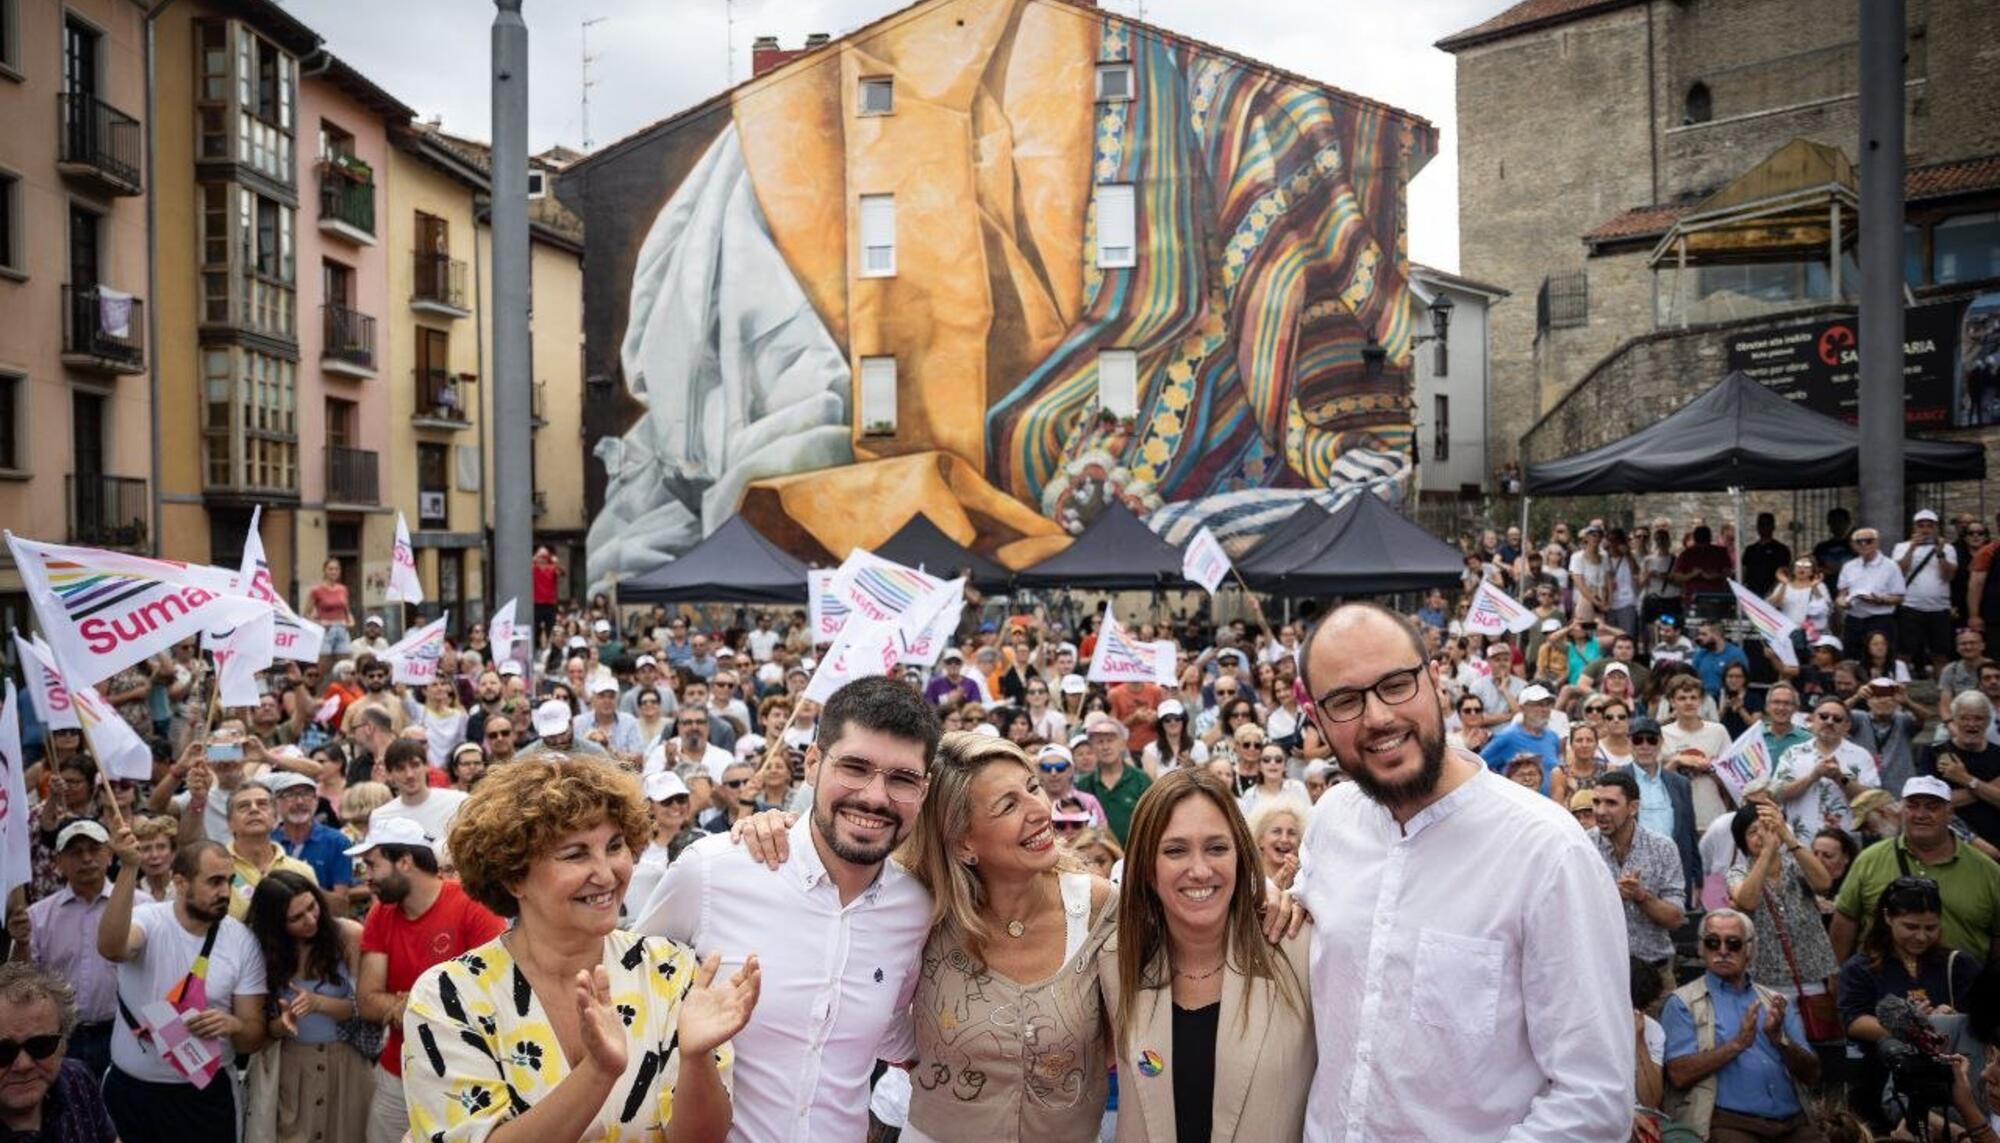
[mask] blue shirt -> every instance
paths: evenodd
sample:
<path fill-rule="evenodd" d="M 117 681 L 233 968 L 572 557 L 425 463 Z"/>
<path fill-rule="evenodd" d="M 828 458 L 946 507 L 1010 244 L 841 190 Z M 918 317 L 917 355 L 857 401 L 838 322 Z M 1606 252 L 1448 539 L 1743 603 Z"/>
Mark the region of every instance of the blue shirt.
<path fill-rule="evenodd" d="M 1517 754 L 1530 753 L 1542 758 L 1545 780 L 1548 773 L 1561 763 L 1561 739 L 1552 731 L 1545 727 L 1538 733 L 1529 732 L 1521 724 L 1509 724 L 1497 732 L 1480 754 L 1491 770 L 1504 775 L 1507 765 Z"/>
<path fill-rule="evenodd" d="M 1748 660 L 1740 646 L 1726 641 L 1720 650 L 1714 651 L 1698 645 L 1690 658 L 1690 662 L 1700 676 L 1706 693 L 1711 696 L 1719 695 L 1725 670 L 1732 663 L 1743 665 L 1747 673 L 1749 667 Z"/>
<path fill-rule="evenodd" d="M 1716 1108 L 1737 1113 L 1783 1120 L 1802 1112 L 1794 1085 L 1779 1048 L 1769 1039 L 1760 1013 L 1756 1037 L 1751 1046 L 1716 1073 Z M 1740 988 L 1732 988 L 1710 973 L 1705 978 L 1714 1014 L 1715 1042 L 1721 1044 L 1737 1034 L 1747 1009 L 1759 1001 L 1747 978 Z M 1660 1016 L 1666 1039 L 1665 1060 L 1669 1062 L 1698 1052 L 1692 1014 L 1678 995 L 1668 997 Z M 1783 1024 L 1786 1037 L 1794 1046 L 1807 1044 L 1796 1004 L 1787 1005 Z"/>
<path fill-rule="evenodd" d="M 344 834 L 319 822 L 314 822 L 311 832 L 302 844 L 294 846 L 282 828 L 273 832 L 272 839 L 287 856 L 303 861 L 312 868 L 321 888 L 330 890 L 353 882 L 353 860 L 344 853 L 351 843 Z"/>
<path fill-rule="evenodd" d="M 1664 764 L 1659 775 L 1649 776 L 1645 768 L 1635 762 L 1626 769 L 1637 782 L 1640 792 L 1639 824 L 1644 828 L 1652 831 L 1672 841 L 1676 837 L 1674 809 L 1664 779 Z"/>

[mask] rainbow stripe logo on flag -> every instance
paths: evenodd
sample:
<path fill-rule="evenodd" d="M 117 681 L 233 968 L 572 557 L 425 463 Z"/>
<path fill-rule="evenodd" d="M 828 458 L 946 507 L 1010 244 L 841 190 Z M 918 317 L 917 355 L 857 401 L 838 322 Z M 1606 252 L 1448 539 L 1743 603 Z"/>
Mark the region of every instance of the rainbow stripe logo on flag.
<path fill-rule="evenodd" d="M 1789 667 L 1798 665 L 1791 637 L 1798 626 L 1774 606 L 1757 596 L 1735 580 L 1730 580 L 1729 584 L 1738 606 L 1739 614 L 1753 625 L 1773 652 Z"/>

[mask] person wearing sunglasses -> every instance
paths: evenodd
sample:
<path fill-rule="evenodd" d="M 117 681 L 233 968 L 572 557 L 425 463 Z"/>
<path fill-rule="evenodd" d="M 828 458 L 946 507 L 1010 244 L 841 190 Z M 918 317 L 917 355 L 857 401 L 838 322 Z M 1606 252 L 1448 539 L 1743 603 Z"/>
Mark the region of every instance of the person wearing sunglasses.
<path fill-rule="evenodd" d="M 1899 876 L 1880 894 L 1863 948 L 1841 965 L 1839 997 L 1840 1016 L 1851 1039 L 1861 1046 L 1861 1073 L 1850 1085 L 1865 1117 L 1880 1130 L 1892 1126 L 1878 1099 L 1885 1078 L 1877 1051 L 1879 1043 L 1889 1034 L 1875 1014 L 1878 1001 L 1890 995 L 1910 999 L 1925 1015 L 1946 1017 L 1965 1012 L 1980 962 L 1943 943 L 1942 899 L 1938 883 L 1925 877 Z"/>
<path fill-rule="evenodd" d="M 1081 825 L 1103 829 L 1107 820 L 1103 806 L 1095 796 L 1075 788 L 1076 768 L 1071 750 L 1059 744 L 1052 743 L 1041 746 L 1036 756 L 1036 766 L 1042 785 L 1058 815 L 1082 815 Z"/>
<path fill-rule="evenodd" d="M 1820 1061 L 1806 1040 L 1801 1017 L 1783 994 L 1754 982 L 1748 970 L 1758 942 L 1750 919 L 1733 908 L 1708 911 L 1699 925 L 1700 951 L 1706 970 L 1701 977 L 1676 990 L 1666 1002 L 1659 1017 L 1666 1034 L 1665 1073 L 1671 1090 L 1668 1112 L 1702 1138 L 1733 1143 L 1740 1140 L 1782 1140 L 1791 1143 L 1820 1143 L 1824 1138 L 1806 1110 L 1814 1105 L 1810 1087 L 1818 1081 Z"/>
<path fill-rule="evenodd" d="M 67 1056 L 66 1047 L 77 1020 L 74 991 L 66 981 L 39 967 L 18 961 L 0 966 L 0 1124 L 9 1138 L 60 1141 L 64 1143 L 115 1143 L 117 1134 L 99 1090 L 100 1078 L 85 1063 Z"/>
<path fill-rule="evenodd" d="M 1850 536 L 1856 557 L 1841 565 L 1834 600 L 1845 614 L 1842 638 L 1846 647 L 1863 648 L 1870 631 L 1883 631 L 1895 648 L 1897 608 L 1909 590 L 1904 572 L 1881 548 L 1879 534 L 1875 528 L 1859 527 Z"/>
<path fill-rule="evenodd" d="M 1848 738 L 1851 716 L 1844 702 L 1830 696 L 1816 700 L 1807 723 L 1811 737 L 1779 754 L 1771 775 L 1782 808 L 1795 834 L 1810 837 L 1827 824 L 1856 832 L 1861 824 L 1853 819 L 1849 803 L 1864 790 L 1882 786 L 1876 757 Z"/>

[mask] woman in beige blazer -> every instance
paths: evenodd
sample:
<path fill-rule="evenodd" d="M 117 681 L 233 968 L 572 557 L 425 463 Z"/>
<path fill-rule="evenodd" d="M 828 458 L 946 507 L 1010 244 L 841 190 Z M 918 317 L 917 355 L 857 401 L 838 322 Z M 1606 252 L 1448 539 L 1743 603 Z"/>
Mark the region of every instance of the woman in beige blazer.
<path fill-rule="evenodd" d="M 1273 947 L 1258 928 L 1267 888 L 1249 830 L 1228 786 L 1202 768 L 1183 768 L 1165 774 L 1140 798 L 1131 821 L 1117 933 L 1099 957 L 1100 980 L 1113 1023 L 1118 1069 L 1117 1143 L 1294 1143 L 1302 1137 L 1306 1102 L 1316 1063 L 1314 1029 L 1307 990 L 1309 933 L 1301 932 Z"/>

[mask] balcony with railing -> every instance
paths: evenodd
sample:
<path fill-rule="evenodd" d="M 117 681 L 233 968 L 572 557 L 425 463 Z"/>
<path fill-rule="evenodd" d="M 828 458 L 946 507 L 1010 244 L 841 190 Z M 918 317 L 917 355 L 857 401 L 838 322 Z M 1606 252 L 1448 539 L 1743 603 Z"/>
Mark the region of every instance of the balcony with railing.
<path fill-rule="evenodd" d="M 325 501 L 330 504 L 362 505 L 371 506 L 379 503 L 379 468 L 377 452 L 338 446 L 328 446 L 326 453 L 327 466 Z"/>
<path fill-rule="evenodd" d="M 414 372 L 414 414 L 411 423 L 418 427 L 456 431 L 469 428 L 468 401 L 469 378 L 440 369 L 418 368 Z"/>
<path fill-rule="evenodd" d="M 146 371 L 144 301 L 105 287 L 64 285 L 62 289 L 62 362 L 71 368 L 109 374 L 137 374 Z"/>
<path fill-rule="evenodd" d="M 322 367 L 326 372 L 362 378 L 376 377 L 376 318 L 333 303 L 322 305 L 323 320 Z"/>
<path fill-rule="evenodd" d="M 411 308 L 417 311 L 455 318 L 468 317 L 465 288 L 466 265 L 463 261 L 451 259 L 448 255 L 418 251 L 413 254 L 413 284 Z"/>
<path fill-rule="evenodd" d="M 359 245 L 375 245 L 375 201 L 372 174 L 356 164 L 339 160 L 327 160 L 319 165 L 320 193 L 319 227 L 321 231 Z"/>
<path fill-rule="evenodd" d="M 137 195 L 144 191 L 141 170 L 142 134 L 139 121 L 91 95 L 59 93 L 59 141 L 58 170 L 64 175 L 90 182 L 103 192 L 115 195 Z"/>
<path fill-rule="evenodd" d="M 123 549 L 142 549 L 147 547 L 151 506 L 147 481 L 143 479 L 95 474 L 71 474 L 66 477 L 68 543 Z"/>

